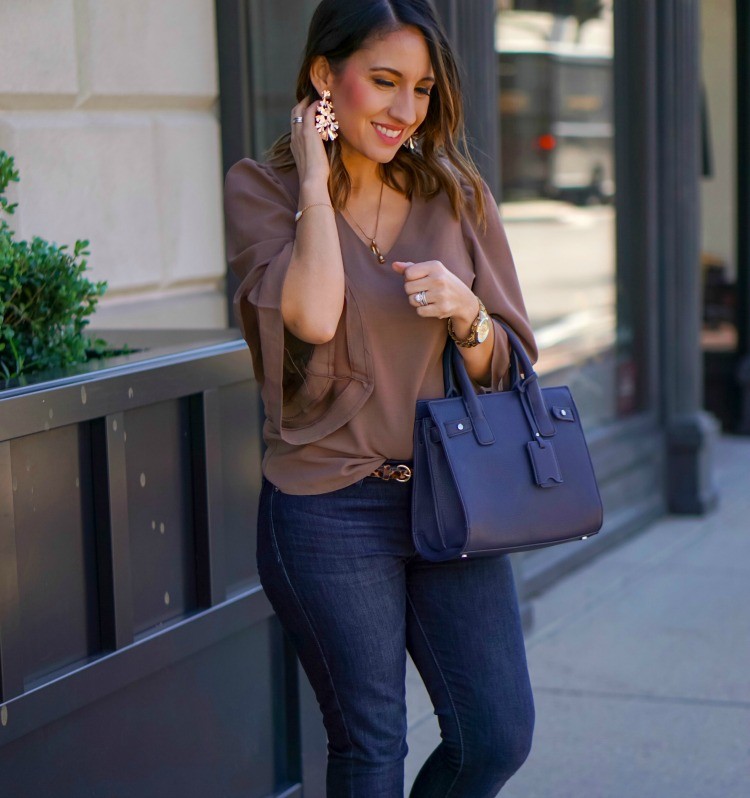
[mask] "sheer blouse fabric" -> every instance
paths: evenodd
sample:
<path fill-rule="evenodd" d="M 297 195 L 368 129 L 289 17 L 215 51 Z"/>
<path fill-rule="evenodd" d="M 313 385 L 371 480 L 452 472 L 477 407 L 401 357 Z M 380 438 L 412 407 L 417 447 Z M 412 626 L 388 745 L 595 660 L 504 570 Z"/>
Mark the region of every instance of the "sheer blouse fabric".
<path fill-rule="evenodd" d="M 344 311 L 332 341 L 317 346 L 300 341 L 285 329 L 281 313 L 281 293 L 294 246 L 299 187 L 296 171 L 283 172 L 245 157 L 232 166 L 226 176 L 224 193 L 228 265 L 241 281 L 233 300 L 233 312 L 250 350 L 265 409 L 263 474 L 277 487 L 289 494 L 316 494 L 339 489 L 358 481 L 387 459 L 411 459 L 415 401 L 443 396 L 442 354 L 447 334 L 447 321 L 419 317 L 407 300 L 402 276 L 393 271 L 391 262 L 439 260 L 479 295 L 490 313 L 499 315 L 517 332 L 534 363 L 538 354 L 521 293 L 516 271 L 496 204 L 487 186 L 483 186 L 489 219 L 486 231 L 479 228 L 468 212 L 457 220 L 444 193 L 428 201 L 415 196 L 404 226 L 382 265 L 339 213 L 336 219 L 346 278 Z M 502 390 L 509 365 L 508 339 L 500 325 L 495 321 L 490 386 L 484 390 Z"/>

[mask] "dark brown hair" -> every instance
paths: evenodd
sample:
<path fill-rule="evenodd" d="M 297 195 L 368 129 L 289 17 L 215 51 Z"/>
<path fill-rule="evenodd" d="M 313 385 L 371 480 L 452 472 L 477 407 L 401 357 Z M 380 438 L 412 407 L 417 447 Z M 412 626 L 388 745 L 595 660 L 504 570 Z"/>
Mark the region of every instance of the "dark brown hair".
<path fill-rule="evenodd" d="M 319 96 L 310 79 L 310 69 L 316 57 L 325 56 L 334 72 L 341 69 L 346 59 L 361 48 L 369 38 L 410 26 L 420 29 L 427 45 L 436 81 L 431 92 L 427 115 L 416 135 L 417 149 L 411 152 L 401 147 L 391 162 L 381 165 L 381 173 L 386 184 L 410 198 L 415 194 L 428 199 L 445 189 L 457 218 L 471 200 L 479 224 L 486 224 L 486 211 L 480 176 L 466 146 L 459 71 L 448 39 L 429 0 L 323 0 L 316 9 L 309 28 L 307 44 L 297 83 L 296 95 L 299 102 L 306 98 L 317 103 Z M 343 209 L 349 197 L 351 182 L 340 156 L 340 145 L 337 139 L 325 144 L 331 165 L 329 191 L 335 208 Z M 286 133 L 274 143 L 267 153 L 269 163 L 283 169 L 292 169 L 296 165 L 290 146 L 290 134 Z M 473 197 L 467 197 L 465 183 L 470 187 Z"/>

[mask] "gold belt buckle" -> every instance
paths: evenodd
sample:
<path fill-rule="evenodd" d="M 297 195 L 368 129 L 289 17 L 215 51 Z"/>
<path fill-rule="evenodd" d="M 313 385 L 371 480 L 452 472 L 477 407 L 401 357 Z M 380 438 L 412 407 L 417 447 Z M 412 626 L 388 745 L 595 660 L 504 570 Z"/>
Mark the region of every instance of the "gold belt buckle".
<path fill-rule="evenodd" d="M 400 464 L 395 466 L 388 464 L 383 464 L 373 471 L 371 475 L 375 476 L 387 481 L 395 480 L 401 482 L 406 482 L 410 480 L 412 476 L 412 469 L 408 466 L 404 464 Z"/>

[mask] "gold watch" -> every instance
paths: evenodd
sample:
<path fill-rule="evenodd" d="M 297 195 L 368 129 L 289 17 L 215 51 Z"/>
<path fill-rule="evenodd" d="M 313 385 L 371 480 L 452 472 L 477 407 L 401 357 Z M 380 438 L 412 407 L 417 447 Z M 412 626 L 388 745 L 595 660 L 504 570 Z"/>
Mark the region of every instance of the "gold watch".
<path fill-rule="evenodd" d="M 458 346 L 466 348 L 471 348 L 485 341 L 489 334 L 491 321 L 486 309 L 480 299 L 479 301 L 479 311 L 471 326 L 468 336 L 463 339 L 458 339 L 454 332 L 453 327 L 452 318 L 448 318 L 448 332 L 450 336 Z"/>

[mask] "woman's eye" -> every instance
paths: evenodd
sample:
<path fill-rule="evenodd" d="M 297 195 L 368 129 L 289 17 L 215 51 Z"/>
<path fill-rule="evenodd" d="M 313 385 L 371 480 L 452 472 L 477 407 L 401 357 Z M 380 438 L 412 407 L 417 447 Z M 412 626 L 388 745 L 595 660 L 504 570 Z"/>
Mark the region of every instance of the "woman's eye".
<path fill-rule="evenodd" d="M 381 87 L 388 88 L 395 88 L 396 84 L 392 81 L 386 79 L 380 78 L 374 78 L 373 80 L 376 85 Z M 416 87 L 415 91 L 420 94 L 426 97 L 431 97 L 431 89 L 427 87 Z"/>

